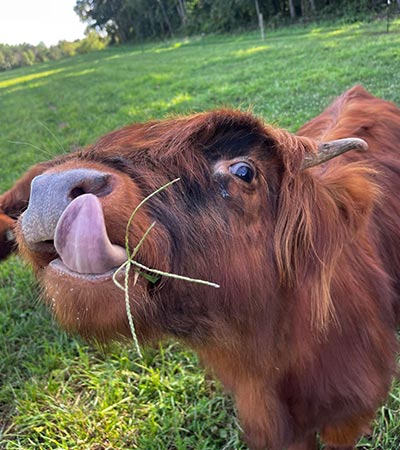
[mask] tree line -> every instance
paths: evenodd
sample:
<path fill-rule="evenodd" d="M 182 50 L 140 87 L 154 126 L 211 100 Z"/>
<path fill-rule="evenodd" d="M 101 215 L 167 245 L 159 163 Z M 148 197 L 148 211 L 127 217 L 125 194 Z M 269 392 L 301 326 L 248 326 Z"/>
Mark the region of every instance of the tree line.
<path fill-rule="evenodd" d="M 360 18 L 376 13 L 384 13 L 390 4 L 400 3 L 400 0 L 341 0 L 77 0 L 75 10 L 82 20 L 92 28 L 107 34 L 110 38 L 112 43 L 124 43 L 146 39 L 175 37 L 174 35 L 216 32 L 230 32 L 257 27 L 260 12 L 265 22 L 274 26 L 285 24 L 298 20 L 311 20 L 322 17 L 326 18 L 344 16 Z"/>
<path fill-rule="evenodd" d="M 100 37 L 98 33 L 93 30 L 91 30 L 84 39 L 78 40 L 71 42 L 63 40 L 56 45 L 48 47 L 43 43 L 36 45 L 32 45 L 27 43 L 16 45 L 0 44 L 0 71 L 2 71 L 25 66 L 29 66 L 39 62 L 43 62 L 51 60 L 57 60 L 69 56 L 73 56 L 77 54 L 83 54 L 93 50 L 98 50 L 103 48 L 107 45 L 108 39 Z"/>
<path fill-rule="evenodd" d="M 72 42 L 61 41 L 56 45 L 49 47 L 42 43 L 36 46 L 28 44 L 14 45 L 0 44 L 0 71 L 34 64 L 101 49 L 110 44 L 120 44 L 151 39 L 162 39 L 178 36 L 202 33 L 227 33 L 256 28 L 260 23 L 260 18 L 269 28 L 298 22 L 341 17 L 346 16 L 348 20 L 362 19 L 372 15 L 393 13 L 395 10 L 400 11 L 400 0 L 77 0 L 74 10 L 88 26 L 87 35 L 84 39 Z"/>

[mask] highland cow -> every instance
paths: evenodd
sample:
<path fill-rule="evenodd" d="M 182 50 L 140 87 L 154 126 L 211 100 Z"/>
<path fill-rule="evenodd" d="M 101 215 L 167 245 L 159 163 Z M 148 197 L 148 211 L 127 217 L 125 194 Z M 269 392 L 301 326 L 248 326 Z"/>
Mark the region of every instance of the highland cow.
<path fill-rule="evenodd" d="M 126 227 L 133 209 L 148 195 L 172 179 L 181 179 L 156 195 L 140 208 L 128 232 L 129 248 L 134 249 L 152 222 L 156 223 L 135 257 L 143 266 L 219 283 L 220 289 L 164 277 L 154 281 L 131 271 L 129 285 L 130 303 L 137 335 L 143 344 L 152 343 L 169 336 L 188 344 L 234 397 L 247 443 L 252 450 L 314 450 L 318 433 L 327 450 L 350 450 L 368 429 L 378 407 L 385 401 L 396 369 L 397 338 L 396 327 L 400 321 L 400 110 L 393 104 L 374 97 L 358 85 L 340 96 L 327 110 L 301 128 L 297 135 L 266 125 L 248 113 L 220 110 L 179 118 L 132 125 L 113 132 L 80 151 L 32 167 L 0 200 L 0 254 L 3 259 L 11 250 L 10 240 L 15 233 L 20 254 L 33 266 L 54 315 L 66 329 L 88 338 L 104 341 L 131 336 L 123 293 L 112 280 L 113 273 L 126 259 Z"/>

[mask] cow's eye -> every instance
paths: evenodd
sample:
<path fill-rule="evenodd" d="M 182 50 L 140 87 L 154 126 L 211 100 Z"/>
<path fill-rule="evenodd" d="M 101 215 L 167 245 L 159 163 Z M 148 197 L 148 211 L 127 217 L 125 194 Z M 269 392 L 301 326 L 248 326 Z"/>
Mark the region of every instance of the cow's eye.
<path fill-rule="evenodd" d="M 234 164 L 229 167 L 229 172 L 236 176 L 247 183 L 250 183 L 254 178 L 255 174 L 254 170 L 251 165 L 245 162 L 239 162 Z"/>

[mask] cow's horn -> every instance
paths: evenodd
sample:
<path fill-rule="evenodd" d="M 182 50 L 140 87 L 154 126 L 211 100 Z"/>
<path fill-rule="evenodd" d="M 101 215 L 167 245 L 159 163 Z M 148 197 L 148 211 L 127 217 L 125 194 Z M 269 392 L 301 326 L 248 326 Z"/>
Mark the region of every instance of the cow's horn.
<path fill-rule="evenodd" d="M 307 153 L 302 164 L 301 169 L 303 170 L 323 163 L 350 150 L 366 151 L 368 148 L 368 144 L 363 140 L 359 138 L 345 138 L 347 139 L 342 139 L 319 143 L 318 148 L 318 153 Z"/>

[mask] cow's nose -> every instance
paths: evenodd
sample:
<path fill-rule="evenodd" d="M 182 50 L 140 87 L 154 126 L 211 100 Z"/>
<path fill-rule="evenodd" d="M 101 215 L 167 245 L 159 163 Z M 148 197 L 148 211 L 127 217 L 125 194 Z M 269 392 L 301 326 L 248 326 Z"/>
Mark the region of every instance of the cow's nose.
<path fill-rule="evenodd" d="M 100 197 L 108 195 L 112 190 L 112 175 L 96 170 L 92 169 L 81 168 L 60 172 L 43 174 L 34 178 L 31 184 L 31 190 L 29 204 L 21 219 L 21 228 L 26 244 L 32 249 L 38 251 L 44 251 L 48 250 L 48 246 L 40 244 L 54 239 L 54 233 L 59 219 L 66 207 L 70 204 L 72 200 L 81 195 L 90 193 Z"/>

